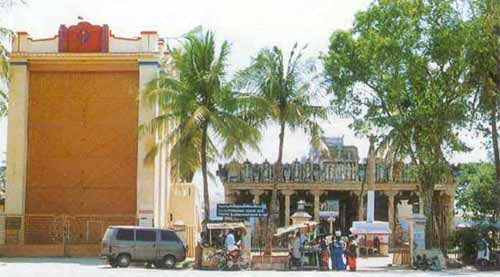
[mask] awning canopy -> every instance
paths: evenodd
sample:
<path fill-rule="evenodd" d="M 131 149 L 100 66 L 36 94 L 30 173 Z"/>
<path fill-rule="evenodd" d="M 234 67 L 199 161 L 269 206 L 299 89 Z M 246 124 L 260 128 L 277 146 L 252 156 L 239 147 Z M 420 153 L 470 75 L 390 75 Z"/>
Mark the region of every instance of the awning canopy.
<path fill-rule="evenodd" d="M 298 224 L 294 224 L 287 227 L 278 228 L 276 234 L 275 232 L 274 236 L 280 236 L 284 234 L 296 231 L 302 228 L 314 227 L 319 223 L 312 221 L 308 221 Z"/>
<path fill-rule="evenodd" d="M 244 223 L 232 222 L 223 222 L 219 223 L 209 223 L 208 222 L 207 227 L 209 230 L 218 229 L 231 230 L 242 229 L 246 231 L 246 227 Z"/>
<path fill-rule="evenodd" d="M 372 222 L 360 221 L 354 221 L 353 223 L 353 227 L 350 228 L 351 233 L 355 235 L 369 235 L 367 234 L 374 235 L 389 235 L 392 233 L 390 229 L 389 224 L 388 222 L 376 221 Z"/>

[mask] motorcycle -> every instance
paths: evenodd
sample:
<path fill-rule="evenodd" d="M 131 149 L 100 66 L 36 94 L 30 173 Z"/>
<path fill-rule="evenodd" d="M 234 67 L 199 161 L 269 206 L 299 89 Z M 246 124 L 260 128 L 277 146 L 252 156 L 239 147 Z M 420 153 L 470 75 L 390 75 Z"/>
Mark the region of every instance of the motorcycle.
<path fill-rule="evenodd" d="M 302 263 L 301 259 L 299 258 L 294 257 L 293 254 L 292 250 L 289 250 L 288 257 L 288 270 L 293 270 L 293 268 L 298 269 L 302 269 L 303 264 Z"/>
<path fill-rule="evenodd" d="M 214 254 L 213 258 L 217 260 L 217 265 L 219 270 L 247 270 L 250 265 L 247 259 L 241 255 L 240 242 L 238 242 L 235 249 L 231 250 L 223 249 L 219 250 Z"/>

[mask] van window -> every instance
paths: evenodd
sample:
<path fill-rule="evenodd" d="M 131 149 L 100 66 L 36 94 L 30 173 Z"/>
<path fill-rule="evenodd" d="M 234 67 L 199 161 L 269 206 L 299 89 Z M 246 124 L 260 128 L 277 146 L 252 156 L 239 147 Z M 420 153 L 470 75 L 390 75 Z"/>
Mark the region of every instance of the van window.
<path fill-rule="evenodd" d="M 164 241 L 177 241 L 178 239 L 177 235 L 174 232 L 170 231 L 161 230 L 161 240 Z"/>
<path fill-rule="evenodd" d="M 112 235 L 114 230 L 113 228 L 107 228 L 107 229 L 103 237 L 104 240 L 108 240 L 108 241 L 112 239 Z"/>
<path fill-rule="evenodd" d="M 139 241 L 156 241 L 156 231 L 154 230 L 136 230 L 136 240 Z"/>
<path fill-rule="evenodd" d="M 134 230 L 132 229 L 119 229 L 117 233 L 116 238 L 117 240 L 132 241 L 134 240 Z"/>

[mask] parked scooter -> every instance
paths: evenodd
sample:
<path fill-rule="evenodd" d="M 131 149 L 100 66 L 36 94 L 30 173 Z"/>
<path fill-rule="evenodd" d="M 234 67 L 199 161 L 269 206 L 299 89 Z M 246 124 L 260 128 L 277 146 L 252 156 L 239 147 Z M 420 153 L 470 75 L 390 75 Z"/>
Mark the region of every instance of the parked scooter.
<path fill-rule="evenodd" d="M 237 248 L 230 251 L 226 249 L 222 249 L 218 251 L 214 254 L 214 258 L 218 259 L 218 270 L 247 270 L 250 265 L 247 259 L 244 258 L 241 254 L 240 241 L 236 244 Z"/>
<path fill-rule="evenodd" d="M 289 250 L 288 257 L 288 270 L 299 269 L 299 270 L 302 269 L 302 262 L 300 258 L 298 258 L 294 257 L 293 252 L 292 250 Z"/>

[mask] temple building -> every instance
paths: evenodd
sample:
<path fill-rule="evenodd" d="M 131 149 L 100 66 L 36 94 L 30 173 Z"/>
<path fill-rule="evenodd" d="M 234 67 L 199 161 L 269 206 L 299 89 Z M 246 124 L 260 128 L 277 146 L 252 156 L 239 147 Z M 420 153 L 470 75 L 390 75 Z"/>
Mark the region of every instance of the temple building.
<path fill-rule="evenodd" d="M 291 216 L 297 209 L 297 203 L 302 200 L 306 202 L 306 211 L 313 216 L 312 220 L 320 222 L 323 233 L 329 233 L 332 219 L 335 230 L 341 231 L 344 235 L 348 234 L 353 221 L 366 221 L 366 193 L 368 189 L 375 191 L 375 220 L 388 222 L 394 234 L 399 232 L 406 219 L 411 213 L 422 213 L 422 199 L 419 195 L 419 185 L 410 164 L 398 163 L 390 165 L 372 155 L 364 161 L 359 160 L 358 149 L 354 146 L 344 145 L 343 138 L 323 138 L 330 151 L 330 155 L 323 155 L 312 149 L 307 157 L 283 165 L 278 184 L 279 219 L 276 225 L 285 226 L 291 224 Z M 241 163 L 234 161 L 228 164 L 219 165 L 218 175 L 225 186 L 225 202 L 240 204 L 263 203 L 269 206 L 272 190 L 275 182 L 273 164 L 267 161 L 260 163 L 252 163 L 248 161 Z M 454 227 L 454 199 L 456 185 L 451 175 L 436 185 L 434 194 L 435 218 L 439 223 L 440 234 L 447 236 Z M 368 183 L 367 164 L 370 159 L 374 159 L 373 184 Z M 359 199 L 363 186 L 365 206 L 359 210 Z"/>
<path fill-rule="evenodd" d="M 100 240 L 108 225 L 136 225 L 170 227 L 179 212 L 171 211 L 170 202 L 179 202 L 175 198 L 196 200 L 196 187 L 189 184 L 176 185 L 171 179 L 170 169 L 167 163 L 167 149 L 162 149 L 154 162 L 146 163 L 144 159 L 147 152 L 155 143 L 155 136 L 139 135 L 139 126 L 155 116 L 155 110 L 141 102 L 139 92 L 149 82 L 158 76 L 168 55 L 163 42 L 155 31 L 142 31 L 138 37 L 126 38 L 114 35 L 107 25 L 97 26 L 84 21 L 72 26 L 61 25 L 56 36 L 44 39 L 33 39 L 25 32 L 18 32 L 12 41 L 10 95 L 9 100 L 5 212 L 0 213 L 0 253 L 12 254 L 73 255 L 98 253 Z M 197 214 L 184 215 L 175 219 L 194 224 L 188 228 L 198 229 Z M 186 201 L 192 210 L 196 211 L 198 204 L 194 201 Z"/>

